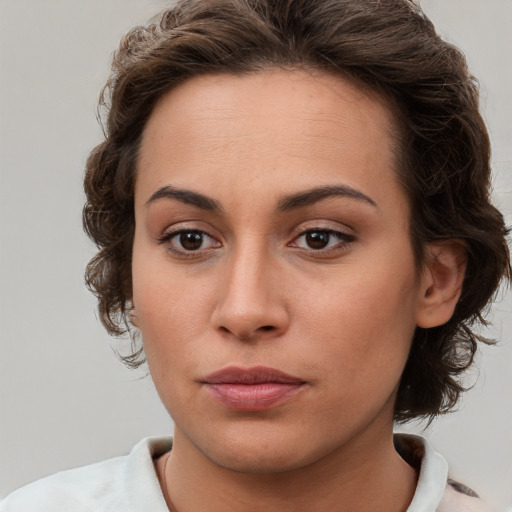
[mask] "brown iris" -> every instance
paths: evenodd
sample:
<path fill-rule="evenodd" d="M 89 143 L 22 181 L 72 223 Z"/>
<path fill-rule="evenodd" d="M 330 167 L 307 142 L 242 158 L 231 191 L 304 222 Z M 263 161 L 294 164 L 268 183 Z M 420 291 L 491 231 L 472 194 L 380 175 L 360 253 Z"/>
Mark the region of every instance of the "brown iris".
<path fill-rule="evenodd" d="M 314 231 L 312 232 L 308 232 L 305 236 L 306 242 L 309 247 L 313 249 L 323 249 L 328 245 L 331 234 L 327 232 L 323 231 Z"/>
<path fill-rule="evenodd" d="M 202 245 L 203 241 L 203 233 L 195 231 L 190 231 L 186 232 L 182 232 L 179 237 L 180 245 L 186 250 L 190 251 L 194 251 L 200 249 Z"/>

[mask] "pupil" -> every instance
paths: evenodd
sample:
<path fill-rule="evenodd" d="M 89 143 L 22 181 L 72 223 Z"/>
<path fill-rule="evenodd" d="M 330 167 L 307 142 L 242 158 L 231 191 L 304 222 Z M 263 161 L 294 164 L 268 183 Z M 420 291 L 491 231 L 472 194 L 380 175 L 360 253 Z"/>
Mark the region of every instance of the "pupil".
<path fill-rule="evenodd" d="M 185 232 L 180 234 L 180 243 L 184 249 L 192 251 L 197 250 L 201 247 L 203 239 L 202 233 L 196 232 Z"/>
<path fill-rule="evenodd" d="M 330 236 L 329 233 L 323 232 L 311 232 L 306 234 L 306 240 L 309 247 L 316 249 L 320 249 L 324 248 L 328 245 Z"/>

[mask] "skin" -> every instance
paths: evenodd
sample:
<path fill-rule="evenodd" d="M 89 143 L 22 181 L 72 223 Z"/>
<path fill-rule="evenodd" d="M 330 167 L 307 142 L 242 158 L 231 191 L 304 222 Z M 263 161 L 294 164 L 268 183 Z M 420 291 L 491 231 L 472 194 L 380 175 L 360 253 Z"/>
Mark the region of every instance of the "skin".
<path fill-rule="evenodd" d="M 415 489 L 416 474 L 393 449 L 392 436 L 394 400 L 416 325 L 435 326 L 448 319 L 457 300 L 463 268 L 449 244 L 431 247 L 433 264 L 418 272 L 409 235 L 409 208 L 407 198 L 396 177 L 393 150 L 393 116 L 386 103 L 341 78 L 299 70 L 272 70 L 241 77 L 224 75 L 195 78 L 168 93 L 158 103 L 145 128 L 139 156 L 135 193 L 136 229 L 133 250 L 133 322 L 141 331 L 151 374 L 163 402 L 175 422 L 174 449 L 157 462 L 157 472 L 166 490 L 169 508 L 185 511 L 322 511 L 406 510 Z M 275 407 L 261 411 L 234 411 L 214 399 L 203 383 L 206 376 L 230 365 L 246 367 L 265 365 L 298 377 L 304 382 L 299 392 Z M 331 195 L 283 210 L 283 198 L 321 187 L 337 186 L 352 193 Z M 218 206 L 218 212 L 206 209 L 174 191 L 184 190 L 205 196 Z M 311 245 L 314 231 L 328 246 L 323 249 Z M 185 234 L 199 242 L 183 247 Z"/>

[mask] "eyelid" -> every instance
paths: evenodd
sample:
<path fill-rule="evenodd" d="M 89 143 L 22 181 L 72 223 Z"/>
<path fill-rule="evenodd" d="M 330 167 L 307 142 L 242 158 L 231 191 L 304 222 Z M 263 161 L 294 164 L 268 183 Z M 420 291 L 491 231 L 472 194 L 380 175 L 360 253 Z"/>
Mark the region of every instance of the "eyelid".
<path fill-rule="evenodd" d="M 155 237 L 156 241 L 160 241 L 182 232 L 198 232 L 203 233 L 220 242 L 221 240 L 221 236 L 218 230 L 213 227 L 210 223 L 194 219 L 190 219 L 186 220 L 179 220 L 171 224 L 167 225 L 160 230 L 160 234 L 155 233 Z"/>
<path fill-rule="evenodd" d="M 291 237 L 295 238 L 308 232 L 315 231 L 319 231 L 335 233 L 339 233 L 348 237 L 356 237 L 355 230 L 350 226 L 341 222 L 324 219 L 312 219 L 301 223 L 292 230 Z"/>
<path fill-rule="evenodd" d="M 214 237 L 207 232 L 203 230 L 191 228 L 178 228 L 180 229 L 166 231 L 162 235 L 157 238 L 160 243 L 165 243 L 179 235 L 185 233 L 199 233 L 208 237 L 216 241 L 215 237 Z"/>
<path fill-rule="evenodd" d="M 158 244 L 165 246 L 166 250 L 174 256 L 183 259 L 191 259 L 208 258 L 212 251 L 221 248 L 223 245 L 219 238 L 211 233 L 212 230 L 206 228 L 200 227 L 196 224 L 190 225 L 192 223 L 184 222 L 166 228 L 163 233 L 156 238 Z M 188 250 L 184 248 L 180 249 L 173 246 L 172 241 L 182 233 L 199 233 L 208 238 L 214 242 L 213 246 L 204 248 L 200 248 L 196 250 Z"/>
<path fill-rule="evenodd" d="M 316 225 L 301 226 L 295 233 L 292 239 L 287 245 L 290 247 L 318 257 L 318 256 L 327 255 L 335 256 L 342 252 L 347 251 L 351 243 L 355 242 L 357 239 L 355 235 L 340 227 L 339 225 L 335 227 L 331 225 L 321 225 L 321 223 L 317 223 Z M 313 248 L 301 247 L 295 245 L 296 241 L 309 233 L 326 233 L 337 238 L 339 242 L 334 246 L 317 249 Z"/>

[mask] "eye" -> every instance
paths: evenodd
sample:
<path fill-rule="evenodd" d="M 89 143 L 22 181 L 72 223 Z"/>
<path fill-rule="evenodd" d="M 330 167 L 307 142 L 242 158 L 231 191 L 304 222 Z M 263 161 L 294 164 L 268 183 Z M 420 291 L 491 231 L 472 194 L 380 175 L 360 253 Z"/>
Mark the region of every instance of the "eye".
<path fill-rule="evenodd" d="M 172 252 L 185 255 L 188 253 L 200 252 L 222 246 L 219 242 L 205 232 L 198 230 L 187 230 L 184 229 L 164 234 L 160 239 L 160 243 L 165 244 Z"/>
<path fill-rule="evenodd" d="M 326 251 L 346 248 L 347 245 L 355 240 L 354 236 L 344 232 L 330 229 L 310 229 L 300 234 L 290 245 L 296 247 L 303 249 L 315 251 Z"/>

